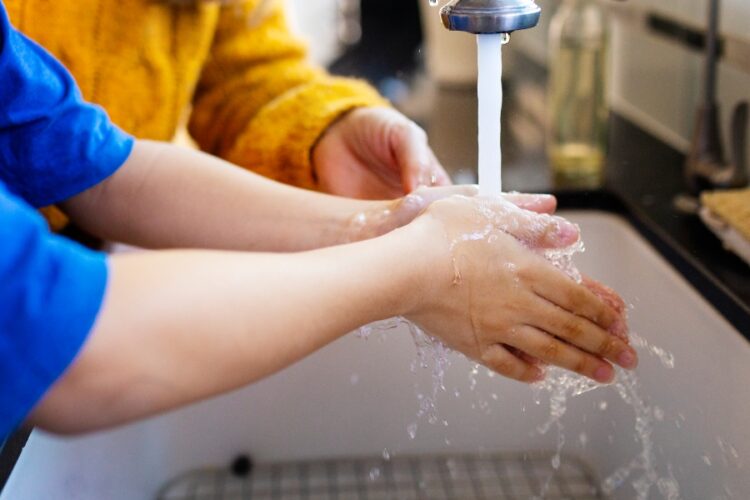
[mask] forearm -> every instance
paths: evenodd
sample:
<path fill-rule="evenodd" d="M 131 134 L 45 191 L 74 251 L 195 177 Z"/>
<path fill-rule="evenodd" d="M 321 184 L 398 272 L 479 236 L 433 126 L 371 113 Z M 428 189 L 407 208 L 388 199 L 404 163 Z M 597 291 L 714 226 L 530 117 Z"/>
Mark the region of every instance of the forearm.
<path fill-rule="evenodd" d="M 165 144 L 138 140 L 128 161 L 109 179 L 64 203 L 64 208 L 74 221 L 89 232 L 105 239 L 119 241 L 149 248 L 205 248 L 230 250 L 293 251 L 323 247 L 346 242 L 351 239 L 352 219 L 357 213 L 381 206 L 380 202 L 361 201 L 335 197 L 294 188 L 270 181 L 260 176 L 242 171 L 214 157 Z"/>
<path fill-rule="evenodd" d="M 113 257 L 107 295 L 95 327 L 76 362 L 48 394 L 33 414 L 32 423 L 59 432 L 81 432 L 126 422 L 241 387 L 289 365 L 362 324 L 405 312 L 410 278 L 417 257 L 393 246 L 398 236 L 390 236 L 351 245 L 298 254 L 281 255 L 191 251 L 156 252 Z"/>

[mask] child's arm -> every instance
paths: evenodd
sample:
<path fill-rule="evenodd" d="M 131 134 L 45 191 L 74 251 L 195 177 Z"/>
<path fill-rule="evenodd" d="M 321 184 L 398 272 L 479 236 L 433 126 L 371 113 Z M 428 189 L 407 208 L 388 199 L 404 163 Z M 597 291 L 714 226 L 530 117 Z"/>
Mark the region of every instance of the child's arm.
<path fill-rule="evenodd" d="M 124 165 L 102 182 L 65 202 L 63 206 L 74 221 L 89 232 L 106 239 L 152 248 L 197 248 L 264 251 L 294 251 L 324 247 L 377 236 L 411 221 L 431 201 L 452 194 L 474 194 L 476 190 L 471 186 L 424 189 L 407 198 L 393 201 L 369 201 L 341 198 L 287 186 L 235 168 L 222 160 L 195 151 L 150 141 L 136 141 L 133 151 Z M 553 211 L 556 202 L 551 196 L 514 196 L 514 202 L 535 211 Z M 363 220 L 354 219 L 360 213 L 367 215 Z"/>
<path fill-rule="evenodd" d="M 362 324 L 396 315 L 408 316 L 457 349 L 506 376 L 529 382 L 540 378 L 539 368 L 514 355 L 510 347 L 601 381 L 612 379 L 612 368 L 602 357 L 633 368 L 636 353 L 611 332 L 623 328 L 615 311 L 582 286 L 569 279 L 529 249 L 567 246 L 578 237 L 575 227 L 559 219 L 518 210 L 501 201 L 454 197 L 436 202 L 414 222 L 381 237 L 347 245 L 293 254 L 253 254 L 201 251 L 152 252 L 111 257 L 109 287 L 99 318 L 79 357 L 32 413 L 31 423 L 59 432 L 79 432 L 110 426 L 170 409 L 245 385 L 284 368 Z M 486 227 L 488 210 L 494 214 L 495 238 L 458 240 L 453 246 L 452 239 Z"/>

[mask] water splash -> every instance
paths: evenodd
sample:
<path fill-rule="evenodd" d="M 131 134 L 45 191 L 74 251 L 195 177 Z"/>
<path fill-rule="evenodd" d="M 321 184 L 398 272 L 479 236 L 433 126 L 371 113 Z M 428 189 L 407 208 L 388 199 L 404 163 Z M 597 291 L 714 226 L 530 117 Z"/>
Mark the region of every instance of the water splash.
<path fill-rule="evenodd" d="M 370 469 L 369 474 L 369 479 L 372 483 L 380 479 L 381 475 L 381 471 L 379 467 L 374 467 Z"/>
<path fill-rule="evenodd" d="M 673 354 L 665 349 L 651 344 L 644 338 L 632 331 L 630 335 L 631 344 L 635 347 L 639 348 L 644 351 L 648 352 L 649 354 L 658 358 L 663 366 L 670 369 L 675 367 L 675 359 Z"/>
<path fill-rule="evenodd" d="M 609 495 L 627 483 L 631 485 L 639 500 L 645 500 L 654 492 L 672 500 L 680 498 L 679 486 L 671 473 L 665 476 L 657 473 L 654 445 L 652 437 L 654 425 L 664 419 L 663 411 L 657 407 L 648 405 L 639 394 L 639 383 L 634 373 L 617 369 L 618 378 L 612 386 L 623 401 L 634 409 L 635 417 L 635 436 L 643 450 L 625 464 L 614 471 L 601 483 L 601 489 Z M 437 401 L 439 393 L 446 390 L 444 381 L 446 370 L 450 363 L 450 349 L 437 339 L 403 318 L 394 318 L 359 329 L 359 337 L 368 338 L 375 331 L 387 331 L 405 325 L 411 333 L 416 347 L 416 356 L 411 367 L 414 374 L 420 369 L 432 369 L 432 386 L 424 394 L 417 388 L 418 411 L 416 420 L 408 425 L 406 429 L 410 439 L 416 439 L 419 423 L 424 420 L 433 425 L 439 423 Z M 556 452 L 550 460 L 554 470 L 561 464 L 561 455 L 565 442 L 563 419 L 569 399 L 605 387 L 596 382 L 556 367 L 550 367 L 545 379 L 534 386 L 537 404 L 541 404 L 542 396 L 549 396 L 550 417 L 536 429 L 538 433 L 557 432 Z M 516 233 L 520 222 L 512 217 L 508 217 L 508 211 L 521 210 L 514 206 L 507 206 L 507 210 L 499 209 L 496 200 L 479 205 L 477 216 L 478 230 L 454 237 L 450 246 L 457 286 L 461 282 L 460 269 L 456 258 L 458 245 L 487 241 L 493 236 Z M 541 255 L 572 279 L 580 283 L 583 278 L 573 262 L 574 255 L 585 250 L 581 241 L 567 248 L 541 251 Z M 639 336 L 633 335 L 633 345 L 657 357 L 665 367 L 674 368 L 674 357 L 665 350 L 650 344 Z M 470 391 L 475 391 L 481 365 L 474 364 L 468 374 Z M 471 403 L 471 407 L 487 413 L 491 411 L 490 403 L 483 399 Z M 543 498 L 550 487 L 551 475 L 542 486 L 540 494 Z M 539 226 L 549 227 L 550 216 L 540 215 Z M 607 402 L 603 399 L 598 406 L 601 411 L 607 410 Z M 460 393 L 452 391 L 456 398 Z"/>
<path fill-rule="evenodd" d="M 622 400 L 633 408 L 636 417 L 635 434 L 641 445 L 642 451 L 629 463 L 617 469 L 602 482 L 602 490 L 607 494 L 611 494 L 629 478 L 639 500 L 647 500 L 651 491 L 654 486 L 664 498 L 675 500 L 680 498 L 679 487 L 670 470 L 668 476 L 660 477 L 657 471 L 654 444 L 652 436 L 655 422 L 655 407 L 648 405 L 640 395 L 639 382 L 635 374 L 624 370 L 619 370 L 615 388 Z"/>
<path fill-rule="evenodd" d="M 663 411 L 658 407 L 648 405 L 640 395 L 638 379 L 634 372 L 616 368 L 617 377 L 613 385 L 617 393 L 624 402 L 633 408 L 635 415 L 635 435 L 643 450 L 627 464 L 620 467 L 610 474 L 601 484 L 602 491 L 609 496 L 629 479 L 638 500 L 647 500 L 652 489 L 656 488 L 663 497 L 672 500 L 680 499 L 679 486 L 670 471 L 668 476 L 662 477 L 657 473 L 654 445 L 652 437 L 655 421 L 663 420 Z M 562 418 L 566 412 L 568 399 L 606 386 L 576 374 L 554 367 L 548 369 L 546 380 L 535 384 L 536 400 L 540 399 L 543 391 L 549 394 L 550 417 L 548 421 L 538 427 L 538 433 L 545 434 L 554 426 L 557 432 L 557 449 L 551 460 L 554 469 L 559 462 L 564 440 Z M 559 269 L 578 282 L 583 278 L 572 260 L 576 253 L 584 251 L 583 243 L 568 248 L 563 251 L 545 252 L 545 257 Z M 651 345 L 640 337 L 635 336 L 634 347 L 644 348 L 661 360 L 664 367 L 674 368 L 674 357 L 663 349 Z M 540 496 L 544 497 L 550 485 L 551 475 L 543 486 Z M 607 401 L 601 401 L 597 407 L 602 411 L 607 410 Z"/>
<path fill-rule="evenodd" d="M 416 416 L 417 420 L 407 425 L 407 433 L 412 440 L 416 438 L 419 421 L 425 420 L 432 425 L 442 422 L 443 426 L 447 427 L 448 421 L 439 419 L 437 403 L 439 392 L 447 392 L 445 384 L 445 375 L 451 363 L 451 355 L 453 351 L 438 339 L 428 334 L 422 329 L 413 323 L 402 317 L 397 317 L 363 326 L 356 332 L 360 338 L 368 339 L 374 332 L 385 333 L 404 325 L 409 331 L 416 347 L 416 356 L 410 367 L 412 373 L 417 373 L 418 369 L 432 369 L 432 386 L 426 394 L 419 391 L 419 387 L 415 385 L 418 408 Z"/>

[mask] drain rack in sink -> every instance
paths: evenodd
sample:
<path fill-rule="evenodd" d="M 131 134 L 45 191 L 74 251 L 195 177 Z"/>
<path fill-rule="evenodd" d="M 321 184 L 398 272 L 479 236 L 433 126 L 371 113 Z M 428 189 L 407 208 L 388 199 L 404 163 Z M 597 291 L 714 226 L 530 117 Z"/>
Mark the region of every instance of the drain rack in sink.
<path fill-rule="evenodd" d="M 576 458 L 563 456 L 557 471 L 551 466 L 551 454 L 498 454 L 494 455 L 442 455 L 393 457 L 388 460 L 381 458 L 364 458 L 306 461 L 256 465 L 244 478 L 226 469 L 212 469 L 193 471 L 176 478 L 166 485 L 158 495 L 157 500 L 248 500 L 252 499 L 297 500 L 466 500 L 528 499 L 537 496 L 548 483 L 545 499 L 605 500 L 606 496 L 600 491 L 596 478 L 586 464 Z"/>

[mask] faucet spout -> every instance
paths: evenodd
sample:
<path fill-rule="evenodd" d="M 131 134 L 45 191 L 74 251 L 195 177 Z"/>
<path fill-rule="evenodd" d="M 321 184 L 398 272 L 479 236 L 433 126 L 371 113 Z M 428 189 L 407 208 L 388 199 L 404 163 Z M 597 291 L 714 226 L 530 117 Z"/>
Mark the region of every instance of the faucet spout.
<path fill-rule="evenodd" d="M 530 28 L 537 25 L 541 14 L 541 8 L 532 0 L 455 0 L 441 9 L 441 16 L 443 24 L 447 29 L 454 31 L 463 31 L 476 34 L 486 34 L 509 33 L 513 31 Z"/>

